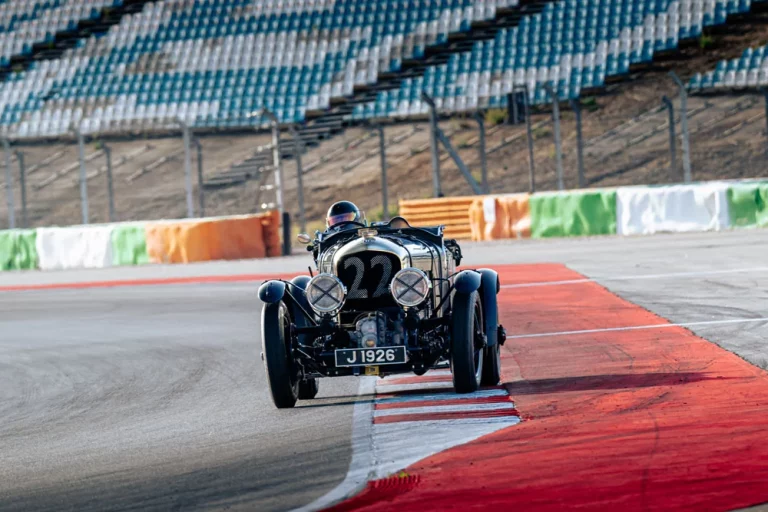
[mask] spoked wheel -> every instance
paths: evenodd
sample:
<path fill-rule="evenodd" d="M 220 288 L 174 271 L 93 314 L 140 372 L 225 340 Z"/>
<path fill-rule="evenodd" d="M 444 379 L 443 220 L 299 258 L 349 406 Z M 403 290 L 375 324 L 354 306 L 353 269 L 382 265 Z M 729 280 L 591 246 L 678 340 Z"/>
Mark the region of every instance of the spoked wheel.
<path fill-rule="evenodd" d="M 299 393 L 299 381 L 297 372 L 291 356 L 290 347 L 290 316 L 285 303 L 280 302 L 275 304 L 265 304 L 262 313 L 262 338 L 265 359 L 266 373 L 270 388 L 273 401 L 277 408 L 291 408 L 295 406 Z"/>
<path fill-rule="evenodd" d="M 451 321 L 451 363 L 454 388 L 457 393 L 470 393 L 476 391 L 481 384 L 484 362 L 484 343 L 482 313 L 481 303 L 477 291 L 470 294 L 458 294 L 454 297 Z"/>

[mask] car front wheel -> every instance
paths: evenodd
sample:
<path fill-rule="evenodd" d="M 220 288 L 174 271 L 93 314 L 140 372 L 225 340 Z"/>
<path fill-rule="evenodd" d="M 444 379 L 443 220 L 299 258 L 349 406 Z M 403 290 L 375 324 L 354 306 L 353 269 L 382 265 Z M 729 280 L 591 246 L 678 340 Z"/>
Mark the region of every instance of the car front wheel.
<path fill-rule="evenodd" d="M 482 378 L 484 354 L 485 350 L 484 345 L 482 311 L 480 300 L 477 291 L 469 294 L 456 294 L 453 303 L 451 322 L 451 363 L 454 389 L 458 393 L 470 393 L 475 391 L 479 388 Z"/>
<path fill-rule="evenodd" d="M 265 304 L 262 313 L 262 339 L 267 377 L 273 401 L 277 408 L 291 408 L 295 406 L 299 392 L 299 379 L 290 354 L 290 317 L 287 307 L 283 302 L 271 304 Z"/>

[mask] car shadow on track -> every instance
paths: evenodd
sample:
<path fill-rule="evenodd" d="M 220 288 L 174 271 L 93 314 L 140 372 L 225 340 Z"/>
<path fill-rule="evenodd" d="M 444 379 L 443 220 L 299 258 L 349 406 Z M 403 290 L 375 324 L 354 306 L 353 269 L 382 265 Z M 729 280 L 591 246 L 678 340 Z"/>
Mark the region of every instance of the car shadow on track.
<path fill-rule="evenodd" d="M 683 385 L 708 380 L 731 380 L 728 378 L 704 373 L 690 372 L 670 372 L 668 373 L 629 374 L 610 374 L 527 380 L 523 380 L 505 383 L 505 387 L 512 396 L 543 394 L 563 392 L 604 390 L 611 390 L 658 387 Z"/>

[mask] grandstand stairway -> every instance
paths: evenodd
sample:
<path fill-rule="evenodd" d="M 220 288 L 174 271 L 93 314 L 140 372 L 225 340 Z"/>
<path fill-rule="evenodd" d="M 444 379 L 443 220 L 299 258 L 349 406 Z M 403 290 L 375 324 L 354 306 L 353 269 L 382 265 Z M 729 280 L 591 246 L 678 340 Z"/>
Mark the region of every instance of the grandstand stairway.
<path fill-rule="evenodd" d="M 501 29 L 515 27 L 523 17 L 542 11 L 545 5 L 553 0 L 521 0 L 517 6 L 497 8 L 495 18 L 491 20 L 473 21 L 467 31 L 450 33 L 445 42 L 426 47 L 422 57 L 403 60 L 400 70 L 387 73 L 379 73 L 377 83 L 365 85 L 356 85 L 351 96 L 331 99 L 331 108 L 324 110 L 308 110 L 305 114 L 307 125 L 302 129 L 302 133 L 322 133 L 324 138 L 337 133 L 344 128 L 344 119 L 351 115 L 355 106 L 375 101 L 380 91 L 398 89 L 401 85 L 402 80 L 423 75 L 429 67 L 447 63 L 452 54 L 466 52 L 472 49 L 475 42 L 492 39 Z"/>

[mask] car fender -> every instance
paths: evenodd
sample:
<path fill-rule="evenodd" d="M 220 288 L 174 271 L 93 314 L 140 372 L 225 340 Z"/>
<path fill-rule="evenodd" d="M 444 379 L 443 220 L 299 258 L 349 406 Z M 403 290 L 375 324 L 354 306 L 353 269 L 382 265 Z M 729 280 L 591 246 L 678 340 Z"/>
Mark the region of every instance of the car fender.
<path fill-rule="evenodd" d="M 497 272 L 491 269 L 478 269 L 481 276 L 480 296 L 483 307 L 483 317 L 488 346 L 495 346 L 498 342 L 498 328 L 499 320 L 497 295 L 500 290 L 500 281 Z"/>
<path fill-rule="evenodd" d="M 464 270 L 457 274 L 454 279 L 454 288 L 458 294 L 459 293 L 467 295 L 480 289 L 481 283 L 481 274 L 473 270 Z"/>
<path fill-rule="evenodd" d="M 309 276 L 298 276 L 289 281 L 293 284 L 288 291 L 292 298 L 290 306 L 291 306 L 292 317 L 293 317 L 297 326 L 309 326 L 310 322 L 304 313 L 300 311 L 300 308 L 311 314 L 312 310 L 307 299 L 305 291 L 311 279 Z"/>
<path fill-rule="evenodd" d="M 264 303 L 271 304 L 280 302 L 285 295 L 286 285 L 283 281 L 265 281 L 260 287 L 258 291 L 258 296 Z"/>

